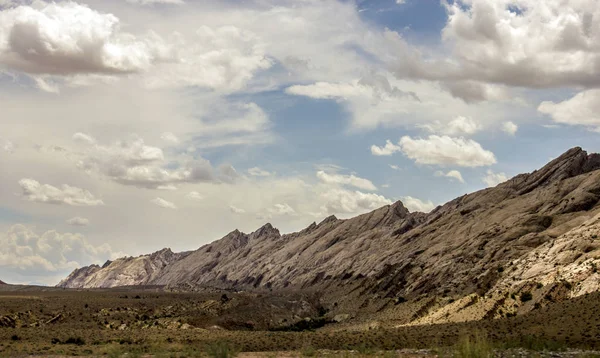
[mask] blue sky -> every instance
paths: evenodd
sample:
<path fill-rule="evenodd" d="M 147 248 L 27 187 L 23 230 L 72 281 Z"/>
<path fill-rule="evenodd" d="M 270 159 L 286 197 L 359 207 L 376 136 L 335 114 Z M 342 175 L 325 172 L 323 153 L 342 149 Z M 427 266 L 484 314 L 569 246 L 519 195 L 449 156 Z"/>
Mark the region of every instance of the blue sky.
<path fill-rule="evenodd" d="M 283 232 L 297 231 L 332 214 L 345 219 L 400 200 L 412 211 L 428 211 L 456 197 L 498 184 L 520 173 L 533 171 L 570 148 L 578 145 L 591 152 L 599 152 L 600 75 L 599 24 L 600 11 L 593 1 L 478 0 L 441 2 L 432 0 L 378 1 L 285 1 L 86 0 L 50 2 L 18 0 L 0 0 L 0 166 L 4 169 L 0 181 L 0 279 L 13 282 L 54 284 L 76 267 L 126 255 L 137 255 L 169 247 L 176 251 L 194 249 L 237 228 L 249 233 L 269 221 Z"/>

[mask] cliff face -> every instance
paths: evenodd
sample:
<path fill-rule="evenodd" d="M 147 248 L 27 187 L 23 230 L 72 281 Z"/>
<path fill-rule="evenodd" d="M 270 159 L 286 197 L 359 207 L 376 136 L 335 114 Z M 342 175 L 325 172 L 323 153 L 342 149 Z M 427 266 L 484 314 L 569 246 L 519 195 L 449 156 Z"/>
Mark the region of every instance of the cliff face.
<path fill-rule="evenodd" d="M 483 295 L 493 289 L 507 291 L 515 284 L 523 285 L 533 277 L 545 282 L 559 276 L 574 280 L 588 280 L 581 292 L 598 289 L 586 276 L 577 274 L 582 260 L 589 266 L 598 253 L 598 242 L 593 236 L 598 230 L 596 215 L 600 213 L 600 156 L 574 147 L 536 172 L 519 175 L 497 186 L 457 198 L 429 213 L 410 213 L 400 202 L 348 220 L 330 217 L 297 233 L 282 235 L 268 223 L 250 235 L 234 230 L 223 238 L 189 253 L 177 254 L 164 250 L 147 256 L 119 259 L 102 267 L 92 266 L 76 270 L 58 285 L 62 287 L 108 287 L 145 284 L 177 286 L 183 284 L 193 286 L 206 285 L 246 289 L 261 288 L 328 289 L 333 292 L 359 292 L 361 299 L 391 300 L 425 295 L 463 297 L 473 294 Z M 582 256 L 563 254 L 572 248 L 585 251 Z M 579 234 L 581 230 L 590 233 L 585 239 Z M 544 265 L 538 263 L 543 256 Z"/>

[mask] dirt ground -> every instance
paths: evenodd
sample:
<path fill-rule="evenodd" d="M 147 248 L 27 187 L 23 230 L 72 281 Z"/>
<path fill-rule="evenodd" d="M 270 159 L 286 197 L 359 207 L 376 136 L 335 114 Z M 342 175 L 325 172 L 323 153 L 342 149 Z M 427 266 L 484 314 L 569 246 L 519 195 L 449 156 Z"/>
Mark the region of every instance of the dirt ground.
<path fill-rule="evenodd" d="M 541 308 L 525 315 L 502 319 L 449 324 L 397 327 L 374 316 L 371 323 L 349 321 L 338 323 L 320 319 L 319 304 L 310 296 L 263 295 L 230 293 L 190 294 L 165 293 L 158 290 L 114 290 L 86 291 L 21 289 L 0 291 L 0 357 L 36 355 L 41 356 L 149 356 L 188 357 L 202 355 L 219 345 L 227 350 L 239 352 L 267 352 L 263 353 L 243 353 L 242 357 L 335 356 L 372 355 L 409 357 L 435 355 L 466 337 L 478 335 L 503 352 L 512 349 L 524 349 L 538 351 L 561 351 L 564 356 L 566 348 L 589 349 L 600 349 L 600 294 L 593 294 Z"/>

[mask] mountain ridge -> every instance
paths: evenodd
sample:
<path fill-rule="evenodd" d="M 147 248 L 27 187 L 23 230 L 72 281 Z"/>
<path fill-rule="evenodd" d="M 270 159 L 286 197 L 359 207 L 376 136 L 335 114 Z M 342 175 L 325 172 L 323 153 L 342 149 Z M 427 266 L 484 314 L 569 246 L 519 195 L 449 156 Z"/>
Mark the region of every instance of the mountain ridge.
<path fill-rule="evenodd" d="M 416 300 L 426 296 L 435 297 L 435 302 L 422 315 L 434 314 L 436 305 L 446 306 L 441 298 L 454 297 L 459 301 L 471 295 L 490 295 L 490 291 L 506 279 L 501 267 L 511 266 L 515 261 L 526 265 L 528 255 L 579 228 L 600 212 L 600 155 L 587 153 L 578 147 L 569 150 L 540 169 L 528 174 L 521 174 L 495 187 L 464 195 L 435 208 L 431 213 L 409 212 L 400 201 L 350 219 L 341 220 L 331 216 L 296 233 L 282 234 L 269 223 L 249 234 L 235 230 L 221 239 L 186 253 L 176 254 L 168 250 L 136 258 L 118 259 L 103 268 L 94 265 L 76 270 L 60 283 L 59 287 L 88 288 L 127 285 L 161 285 L 176 289 L 183 286 L 190 288 L 206 286 L 239 289 L 283 289 L 320 290 L 332 300 L 343 301 L 358 308 L 376 306 L 380 309 L 407 299 Z M 495 315 L 484 306 L 482 311 Z M 504 285 L 502 290 L 515 287 Z"/>

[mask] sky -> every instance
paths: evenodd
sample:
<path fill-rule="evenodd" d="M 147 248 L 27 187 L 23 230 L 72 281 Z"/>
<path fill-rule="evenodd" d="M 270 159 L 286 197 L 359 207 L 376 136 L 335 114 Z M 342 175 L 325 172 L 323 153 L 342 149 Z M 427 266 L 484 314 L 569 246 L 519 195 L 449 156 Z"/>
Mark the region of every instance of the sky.
<path fill-rule="evenodd" d="M 250 233 L 269 221 L 283 233 L 298 231 L 330 215 L 349 218 L 401 200 L 410 211 L 428 211 L 456 197 L 492 186 L 520 173 L 531 172 L 572 147 L 580 146 L 592 153 L 600 150 L 600 8 L 595 0 L 245 0 L 82 0 L 76 1 L 0 0 L 0 280 L 13 283 L 55 285 L 75 268 L 127 255 L 137 256 L 168 247 L 176 251 L 193 250 L 236 229 Z"/>

